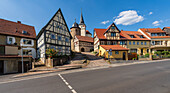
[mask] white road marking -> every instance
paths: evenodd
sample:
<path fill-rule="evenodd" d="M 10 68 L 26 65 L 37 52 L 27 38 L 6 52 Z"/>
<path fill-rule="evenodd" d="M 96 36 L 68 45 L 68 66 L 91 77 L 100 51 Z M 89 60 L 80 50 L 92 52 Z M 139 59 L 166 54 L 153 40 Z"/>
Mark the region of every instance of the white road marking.
<path fill-rule="evenodd" d="M 78 93 L 70 86 L 72 85 L 68 85 L 70 84 L 60 75 L 62 74 L 58 74 L 59 76 L 67 86 L 72 92 L 73 93 Z"/>
<path fill-rule="evenodd" d="M 102 69 L 113 67 L 116 67 L 130 65 L 141 64 L 150 63 L 154 63 L 161 62 L 169 60 L 170 59 L 163 59 L 165 60 L 160 60 L 148 61 L 144 61 L 137 63 L 139 62 L 132 63 L 118 64 L 112 64 L 109 66 L 105 66 L 90 68 L 81 69 L 73 70 L 68 70 L 61 72 L 51 73 L 42 75 L 44 74 L 41 75 L 35 76 L 22 77 L 20 78 L 15 78 L 11 80 L 5 81 L 1 81 L 0 84 L 2 84 L 16 82 L 27 80 L 35 79 L 40 78 L 46 77 L 53 76 L 60 74 L 64 74 L 73 73 L 87 71 L 93 70 Z"/>

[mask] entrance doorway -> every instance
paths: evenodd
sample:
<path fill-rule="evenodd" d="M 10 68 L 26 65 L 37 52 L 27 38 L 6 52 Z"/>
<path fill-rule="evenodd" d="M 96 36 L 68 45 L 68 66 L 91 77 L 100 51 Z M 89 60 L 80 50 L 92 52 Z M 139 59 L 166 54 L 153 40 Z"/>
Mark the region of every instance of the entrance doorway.
<path fill-rule="evenodd" d="M 123 52 L 123 60 L 126 60 L 126 54 L 127 53 Z"/>
<path fill-rule="evenodd" d="M 4 61 L 2 60 L 0 60 L 0 74 L 3 74 L 4 72 Z"/>
<path fill-rule="evenodd" d="M 81 52 L 85 52 L 85 49 L 83 48 L 81 48 Z"/>
<path fill-rule="evenodd" d="M 141 49 L 141 55 L 143 55 L 143 49 Z"/>

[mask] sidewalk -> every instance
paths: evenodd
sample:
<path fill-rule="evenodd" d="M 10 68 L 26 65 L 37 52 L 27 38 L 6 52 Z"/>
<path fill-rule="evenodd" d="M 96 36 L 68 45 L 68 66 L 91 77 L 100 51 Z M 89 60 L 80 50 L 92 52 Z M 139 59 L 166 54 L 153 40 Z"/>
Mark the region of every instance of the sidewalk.
<path fill-rule="evenodd" d="M 84 52 L 81 54 L 85 54 L 87 57 L 89 61 L 89 63 L 86 67 L 88 68 L 95 67 L 105 66 L 109 66 L 110 64 L 100 57 L 96 56 L 94 56 L 96 55 L 89 52 Z"/>

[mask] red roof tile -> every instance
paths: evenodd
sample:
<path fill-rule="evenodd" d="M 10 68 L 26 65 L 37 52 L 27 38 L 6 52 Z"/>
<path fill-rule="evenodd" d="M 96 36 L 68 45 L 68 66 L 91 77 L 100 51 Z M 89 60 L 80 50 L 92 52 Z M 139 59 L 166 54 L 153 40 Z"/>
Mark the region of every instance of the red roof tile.
<path fill-rule="evenodd" d="M 20 22 L 14 22 L 2 19 L 0 19 L 0 34 L 11 35 L 24 37 L 31 38 L 36 38 L 36 35 L 35 28 L 32 26 L 27 25 L 19 23 Z M 22 31 L 27 31 L 28 34 L 22 34 Z"/>
<path fill-rule="evenodd" d="M 93 38 L 91 37 L 86 36 L 82 36 L 76 35 L 76 36 L 79 41 L 92 42 L 93 42 Z"/>
<path fill-rule="evenodd" d="M 152 38 L 170 38 L 170 36 L 152 36 Z"/>
<path fill-rule="evenodd" d="M 104 33 L 107 29 L 99 29 L 95 28 L 94 31 L 95 31 L 98 38 L 101 39 L 105 39 L 107 38 L 103 35 Z"/>
<path fill-rule="evenodd" d="M 99 45 L 102 47 L 107 50 L 113 49 L 111 50 L 130 50 L 127 48 L 125 48 L 119 45 Z"/>
<path fill-rule="evenodd" d="M 145 33 L 143 34 L 146 34 L 148 37 L 153 38 L 170 38 L 167 36 L 151 36 L 146 32 L 153 33 L 167 33 L 160 28 L 140 28 L 141 31 Z"/>
<path fill-rule="evenodd" d="M 149 40 L 149 39 L 145 37 L 142 33 L 135 31 L 121 31 L 121 34 L 129 40 Z M 128 35 L 134 35 L 135 38 L 132 38 Z M 145 38 L 140 38 L 140 36 L 141 35 Z"/>

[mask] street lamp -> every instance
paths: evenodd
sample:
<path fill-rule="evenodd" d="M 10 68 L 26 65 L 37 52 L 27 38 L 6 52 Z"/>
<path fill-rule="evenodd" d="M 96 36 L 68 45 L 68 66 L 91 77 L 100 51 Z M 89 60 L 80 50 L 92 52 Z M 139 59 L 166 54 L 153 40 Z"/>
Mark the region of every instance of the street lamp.
<path fill-rule="evenodd" d="M 22 63 L 22 73 L 24 73 L 24 69 L 23 56 L 23 41 L 21 44 L 21 51 Z"/>

